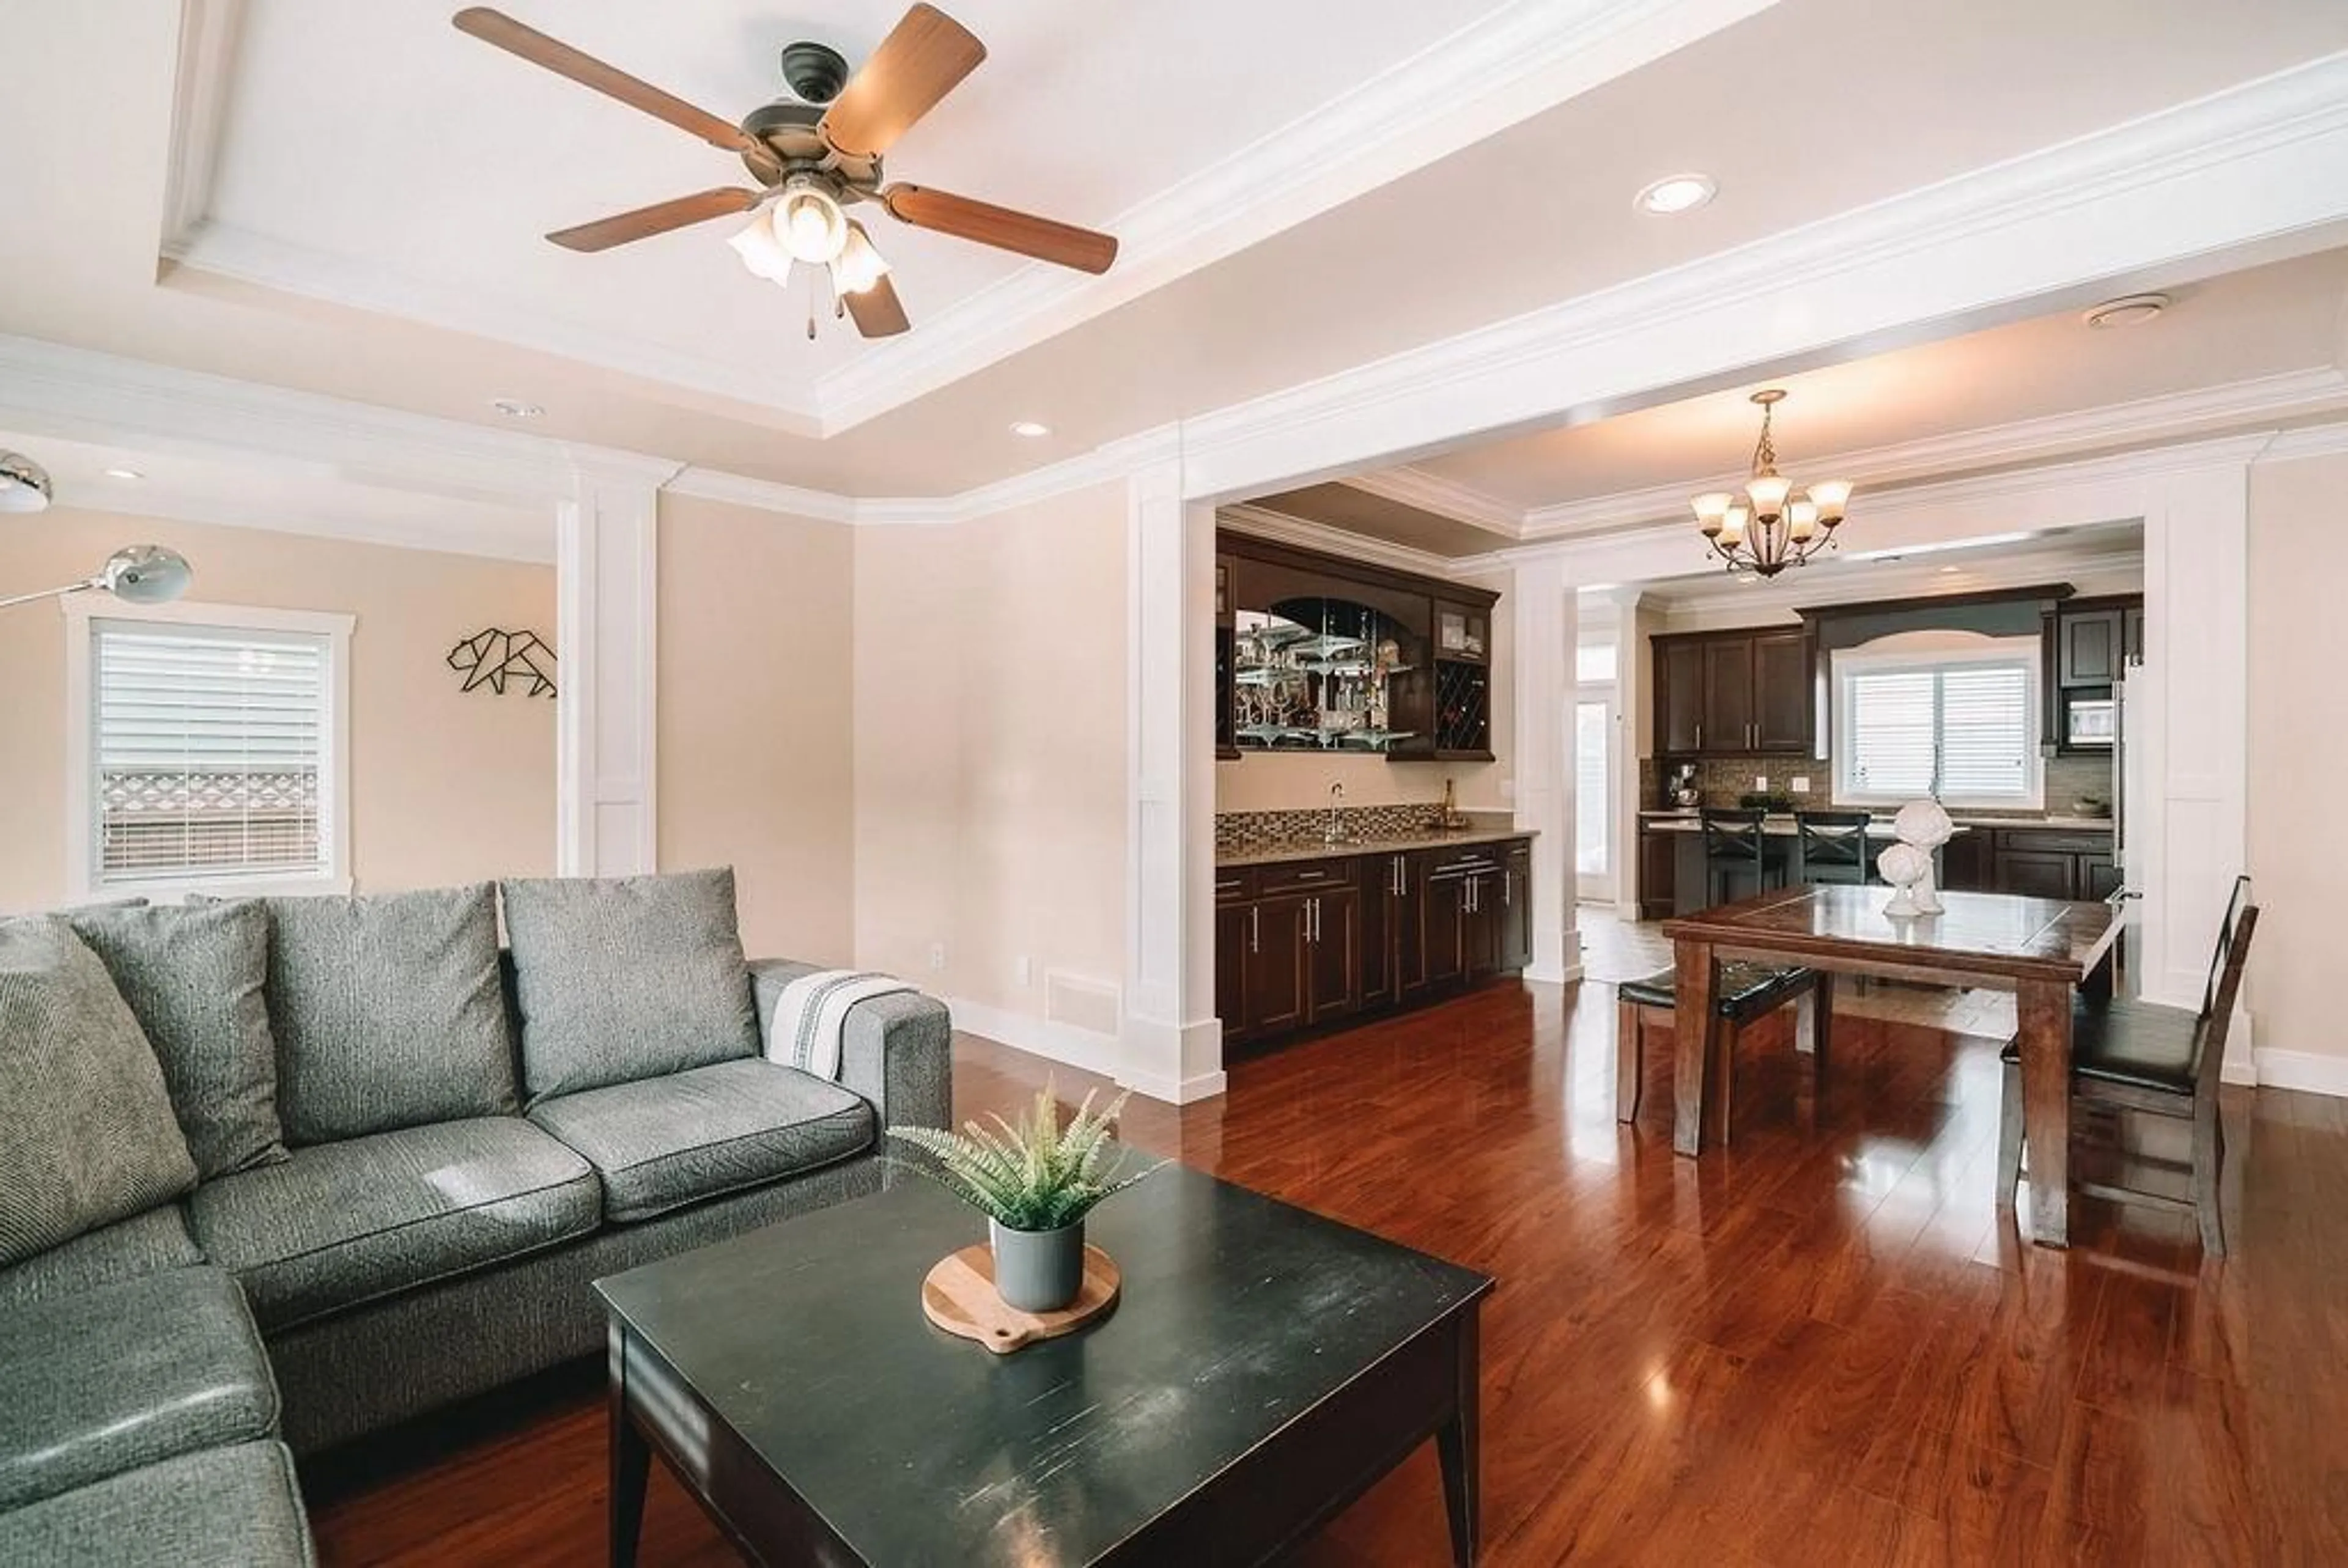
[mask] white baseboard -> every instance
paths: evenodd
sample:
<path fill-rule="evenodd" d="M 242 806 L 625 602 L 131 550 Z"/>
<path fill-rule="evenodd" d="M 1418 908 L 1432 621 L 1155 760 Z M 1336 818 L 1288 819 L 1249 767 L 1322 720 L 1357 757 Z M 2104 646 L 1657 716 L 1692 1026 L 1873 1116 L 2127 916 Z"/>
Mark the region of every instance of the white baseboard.
<path fill-rule="evenodd" d="M 2278 1050 L 2260 1049 L 2255 1053 L 2257 1083 L 2260 1087 L 2293 1090 L 2348 1099 L 2348 1056 Z"/>
<path fill-rule="evenodd" d="M 1047 1060 L 1066 1064 L 1105 1076 L 1116 1076 L 1118 1061 L 1118 1043 L 1116 1037 L 1035 1016 L 955 997 L 942 998 L 950 1011 L 954 1028 Z"/>
<path fill-rule="evenodd" d="M 1117 1081 L 1121 1085 L 1147 1097 L 1177 1106 L 1219 1096 L 1228 1091 L 1227 1073 L 1219 1070 L 1212 1072 L 1179 1080 L 1168 1075 L 1145 1072 L 1120 1074 Z"/>

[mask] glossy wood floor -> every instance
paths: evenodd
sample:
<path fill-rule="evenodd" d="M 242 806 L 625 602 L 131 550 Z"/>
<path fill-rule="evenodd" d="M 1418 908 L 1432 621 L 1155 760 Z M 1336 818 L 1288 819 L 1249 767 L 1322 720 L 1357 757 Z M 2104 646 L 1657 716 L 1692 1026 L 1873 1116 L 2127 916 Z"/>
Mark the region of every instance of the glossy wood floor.
<path fill-rule="evenodd" d="M 1612 1122 L 1612 990 L 1507 985 L 1237 1067 L 1227 1098 L 1185 1110 L 1137 1109 L 1131 1140 L 1230 1178 L 1498 1276 L 1484 1320 L 1484 1495 L 1488 1563 L 2343 1564 L 2348 1547 L 2348 1103 L 2279 1091 L 2229 1091 L 2230 1258 L 2204 1263 L 2184 1220 L 2085 1202 L 2067 1255 L 2025 1246 L 1993 1209 L 1997 1082 L 1994 1042 L 1890 1019 L 1849 1023 L 1821 1103 L 1779 1034 L 1757 1039 L 1739 1067 L 1735 1143 L 1689 1163 L 1670 1154 L 1667 1061 L 1652 1061 L 1640 1126 Z M 589 1564 L 602 1553 L 602 1415 L 591 1377 L 507 1417 L 504 1430 L 421 1445 L 388 1475 L 313 1474 L 314 1518 L 327 1563 Z M 1422 1451 L 1334 1523 L 1302 1556 L 1314 1567 L 1447 1563 L 1437 1465 Z M 657 1466 L 644 1562 L 726 1565 L 736 1559 Z M 957 1106 L 967 1113 L 1031 1093 L 1045 1064 L 985 1042 L 958 1041 Z M 1060 1069 L 1063 1096 L 1087 1084 Z"/>

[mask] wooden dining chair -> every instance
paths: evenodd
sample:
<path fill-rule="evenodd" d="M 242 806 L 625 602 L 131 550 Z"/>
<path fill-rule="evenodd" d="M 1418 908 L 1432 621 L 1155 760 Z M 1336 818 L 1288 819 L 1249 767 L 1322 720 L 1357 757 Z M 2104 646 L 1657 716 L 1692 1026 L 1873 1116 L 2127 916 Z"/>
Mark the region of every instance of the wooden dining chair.
<path fill-rule="evenodd" d="M 1736 890 L 1738 879 L 1750 878 L 1749 893 L 1766 890 L 1769 860 L 1764 814 L 1760 809 L 1706 808 L 1700 810 L 1699 825 L 1704 843 L 1707 902 L 1716 905 L 1741 896 Z"/>
<path fill-rule="evenodd" d="M 2074 1009 L 2074 1105 L 2190 1121 L 2189 1199 L 2084 1182 L 2077 1186 L 2088 1195 L 2196 1214 L 2206 1254 L 2221 1257 L 2226 1252 L 2218 1189 L 2224 1152 L 2219 1091 L 2226 1041 L 2259 913 L 2247 875 L 2236 879 L 2199 1011 L 2124 999 L 2082 999 Z M 2026 1153 L 2018 1047 L 2010 1041 L 2003 1054 L 1999 1206 L 2012 1208 Z"/>
<path fill-rule="evenodd" d="M 1736 1045 L 1746 1028 L 1791 1002 L 1797 1006 L 1796 1047 L 1811 1057 L 1814 1079 L 1823 1075 L 1831 1030 L 1829 992 L 1817 970 L 1747 960 L 1729 960 L 1720 963 L 1707 1074 L 1706 1114 L 1711 1120 L 1711 1134 L 1726 1144 L 1732 1104 L 1731 1085 Z M 1617 1120 L 1633 1122 L 1642 1096 L 1645 1063 L 1644 1042 L 1648 1029 L 1673 1026 L 1676 1012 L 1675 969 L 1666 968 L 1648 977 L 1617 985 Z"/>
<path fill-rule="evenodd" d="M 1872 816 L 1865 811 L 1797 811 L 1794 815 L 1796 828 L 1795 881 L 1807 885 L 1819 883 L 1865 885 L 1869 879 L 1870 861 L 1867 834 Z"/>

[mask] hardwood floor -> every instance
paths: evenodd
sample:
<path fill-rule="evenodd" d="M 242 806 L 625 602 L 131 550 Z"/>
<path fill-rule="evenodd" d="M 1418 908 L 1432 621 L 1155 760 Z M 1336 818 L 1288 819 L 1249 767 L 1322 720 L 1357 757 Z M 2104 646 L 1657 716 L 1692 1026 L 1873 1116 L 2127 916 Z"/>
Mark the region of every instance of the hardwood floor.
<path fill-rule="evenodd" d="M 1641 1124 L 1613 1122 L 1612 989 L 1501 984 L 1428 1011 L 1316 1040 L 1236 1068 L 1228 1097 L 1179 1111 L 1138 1104 L 1127 1129 L 1133 1143 L 1498 1276 L 1484 1315 L 1484 1511 L 1488 1563 L 2091 1563 L 2311 1564 L 2348 1563 L 2348 1102 L 2279 1091 L 2228 1091 L 2230 1258 L 2204 1262 L 2185 1217 L 2078 1201 L 2071 1252 L 2055 1255 L 2019 1242 L 1993 1207 L 1999 1081 L 1994 1042 L 1887 1016 L 1849 1019 L 1821 1103 L 1776 1025 L 1740 1061 L 1734 1143 L 1691 1163 L 1670 1153 L 1668 1052 L 1653 1052 Z M 445 1443 L 390 1476 L 312 1475 L 314 1518 L 326 1563 L 593 1563 L 602 1553 L 603 1409 L 590 1372 L 494 1431 Z M 1302 1552 L 1311 1568 L 1449 1562 L 1432 1450 L 1410 1460 Z M 736 1559 L 657 1466 L 644 1562 L 724 1565 Z M 996 1108 L 1033 1091 L 1047 1064 L 967 1037 L 957 1040 L 957 1110 Z M 1976 1018 L 1938 993 L 1893 993 L 1882 1009 Z M 1090 1083 L 1056 1069 L 1065 1098 Z"/>

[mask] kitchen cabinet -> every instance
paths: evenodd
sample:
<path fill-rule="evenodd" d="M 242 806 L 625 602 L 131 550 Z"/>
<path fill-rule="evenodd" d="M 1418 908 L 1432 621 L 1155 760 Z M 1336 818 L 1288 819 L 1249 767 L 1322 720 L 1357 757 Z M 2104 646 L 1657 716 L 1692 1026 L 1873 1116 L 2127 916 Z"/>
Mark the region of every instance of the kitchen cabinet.
<path fill-rule="evenodd" d="M 2060 900 L 2073 898 L 2076 870 L 2075 857 L 2066 853 L 2039 849 L 2002 837 L 1993 860 L 1996 892 Z"/>
<path fill-rule="evenodd" d="M 1639 834 L 1638 893 L 1641 919 L 1650 921 L 1670 918 L 1675 912 L 1677 865 L 1677 852 L 1674 835 L 1643 826 Z"/>
<path fill-rule="evenodd" d="M 1977 829 L 1957 835 L 1942 846 L 1939 885 L 1946 891 L 1986 891 L 1994 890 L 1993 836 L 1990 830 Z"/>
<path fill-rule="evenodd" d="M 1247 1045 L 1389 1008 L 1427 1002 L 1492 975 L 1521 969 L 1530 959 L 1532 910 L 1529 844 L 1522 838 L 1484 844 L 1347 856 L 1219 869 L 1216 886 L 1216 999 L 1227 1042 Z"/>
<path fill-rule="evenodd" d="M 2040 826 L 2024 822 L 2009 825 L 1980 826 L 1952 841 L 1945 852 L 1943 886 L 1954 891 L 1982 890 L 2062 900 L 2102 900 L 2118 886 L 2112 833 L 2105 830 Z M 1954 857 L 1968 840 L 1975 841 L 1960 881 Z"/>
<path fill-rule="evenodd" d="M 1242 757 L 1258 751 L 1340 752 L 1382 755 L 1389 761 L 1489 762 L 1491 751 L 1492 615 L 1498 593 L 1226 531 L 1217 536 L 1216 733 L 1220 755 Z"/>
<path fill-rule="evenodd" d="M 2074 610 L 2066 608 L 2057 610 L 2058 643 L 2056 652 L 2057 682 L 2063 687 L 2107 686 L 2119 678 L 2125 654 L 2124 615 L 2120 608 Z"/>
<path fill-rule="evenodd" d="M 2110 744 L 2070 742 L 2072 707 L 2108 703 L 2116 684 L 2125 679 L 2127 662 L 2144 656 L 2144 612 L 2141 596 L 2107 596 L 2062 601 L 2048 608 L 2044 619 L 2042 697 L 2044 745 L 2052 754 L 2110 753 Z"/>
<path fill-rule="evenodd" d="M 1810 642 L 1807 629 L 1771 627 L 1711 633 L 1663 635 L 1653 640 L 1655 679 L 1655 731 L 1660 755 L 1667 757 L 1782 754 L 1807 755 L 1812 751 L 1814 718 Z"/>
<path fill-rule="evenodd" d="M 1703 746 L 1704 710 L 1704 646 L 1699 640 L 1658 638 L 1654 640 L 1654 672 L 1657 709 L 1655 726 L 1656 743 L 1663 755 L 1683 755 L 1699 753 Z"/>

